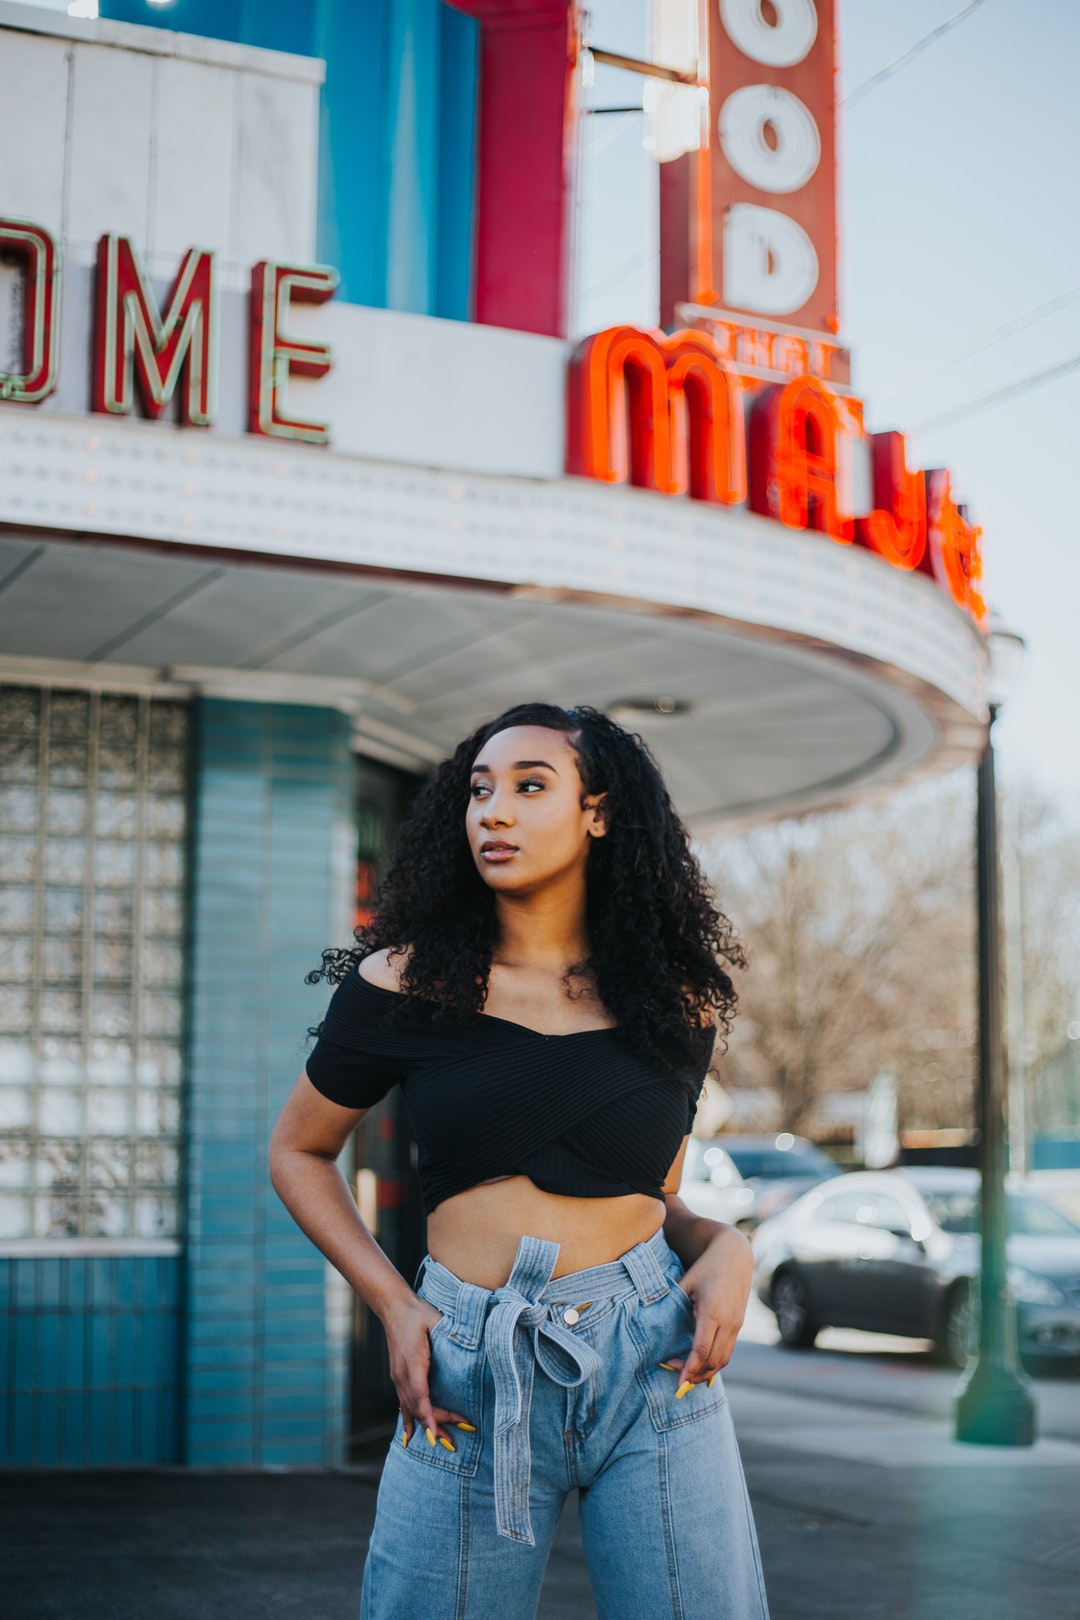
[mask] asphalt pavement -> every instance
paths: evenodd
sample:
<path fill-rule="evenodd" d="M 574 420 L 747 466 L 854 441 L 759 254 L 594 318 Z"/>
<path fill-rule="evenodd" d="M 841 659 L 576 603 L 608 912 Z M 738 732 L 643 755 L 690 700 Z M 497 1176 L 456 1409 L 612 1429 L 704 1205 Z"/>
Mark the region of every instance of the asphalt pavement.
<path fill-rule="evenodd" d="M 952 1439 L 949 1413 L 957 1376 L 932 1364 L 909 1342 L 862 1334 L 823 1336 L 821 1350 L 796 1355 L 775 1346 L 769 1313 L 754 1309 L 726 1378 L 759 1529 L 772 1620 L 1080 1620 L 1080 1376 L 1036 1381 L 1043 1435 L 1032 1450 L 961 1446 Z M 0 1475 L 0 1610 L 5 1620 L 334 1620 L 355 1620 L 363 1552 L 374 1509 L 378 1466 L 331 1473 L 45 1472 Z M 559 1527 L 538 1620 L 595 1620 L 573 1502 Z"/>

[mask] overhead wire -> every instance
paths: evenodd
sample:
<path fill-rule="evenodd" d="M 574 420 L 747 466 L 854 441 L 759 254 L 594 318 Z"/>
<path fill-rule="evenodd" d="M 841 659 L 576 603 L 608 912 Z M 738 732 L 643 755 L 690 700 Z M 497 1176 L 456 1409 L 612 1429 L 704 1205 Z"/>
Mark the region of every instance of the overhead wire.
<path fill-rule="evenodd" d="M 904 68 L 935 41 L 967 18 L 982 4 L 984 0 L 972 1 L 920 39 L 911 47 L 861 84 L 850 95 L 839 101 L 838 106 L 849 108 L 874 88 Z"/>
<path fill-rule="evenodd" d="M 914 433 L 927 433 L 968 418 L 994 406 L 1032 391 L 1080 368 L 1080 354 L 1055 365 L 1030 374 L 1002 387 L 983 394 L 965 403 L 915 425 L 910 431 Z"/>
<path fill-rule="evenodd" d="M 948 351 L 937 359 L 903 375 L 898 385 L 878 398 L 888 400 L 949 369 L 971 355 L 998 342 L 1059 310 L 1080 296 L 1080 287 L 1076 287 Z M 915 425 L 911 432 L 926 433 L 965 420 L 986 410 L 1033 391 L 1080 369 L 1080 354 L 983 394 Z M 837 105 L 849 109 L 872 90 L 908 65 L 933 43 L 968 18 L 983 4 L 985 0 L 971 0 L 964 6 L 861 84 Z"/>
<path fill-rule="evenodd" d="M 972 355 L 1055 313 L 1080 297 L 1080 284 L 1063 293 L 967 340 L 901 375 L 892 387 L 875 396 L 879 402 L 885 402 L 945 372 Z"/>

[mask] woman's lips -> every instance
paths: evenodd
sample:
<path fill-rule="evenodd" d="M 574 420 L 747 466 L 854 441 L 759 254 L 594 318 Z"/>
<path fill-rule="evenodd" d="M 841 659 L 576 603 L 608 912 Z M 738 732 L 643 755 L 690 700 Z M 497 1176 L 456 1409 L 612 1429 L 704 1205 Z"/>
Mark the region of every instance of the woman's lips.
<path fill-rule="evenodd" d="M 518 853 L 517 847 L 507 843 L 496 841 L 488 841 L 481 845 L 480 853 L 485 862 L 491 864 L 502 863 L 508 860 Z"/>

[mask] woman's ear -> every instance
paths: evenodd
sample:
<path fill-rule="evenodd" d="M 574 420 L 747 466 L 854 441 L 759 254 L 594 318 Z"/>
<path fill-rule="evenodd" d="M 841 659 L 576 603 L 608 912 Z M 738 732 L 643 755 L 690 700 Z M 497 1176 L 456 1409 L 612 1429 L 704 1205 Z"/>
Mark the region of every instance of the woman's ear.
<path fill-rule="evenodd" d="M 592 812 L 588 832 L 589 836 L 600 838 L 606 835 L 607 830 L 607 795 L 587 797 L 584 802 L 584 807 Z"/>

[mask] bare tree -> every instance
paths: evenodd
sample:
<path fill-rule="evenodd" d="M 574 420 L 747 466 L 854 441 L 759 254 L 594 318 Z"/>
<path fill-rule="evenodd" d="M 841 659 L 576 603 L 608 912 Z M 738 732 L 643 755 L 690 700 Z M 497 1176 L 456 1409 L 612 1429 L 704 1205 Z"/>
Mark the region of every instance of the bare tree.
<path fill-rule="evenodd" d="M 1020 938 L 1013 941 L 1014 971 L 1021 973 L 1023 1029 L 1017 1034 L 1021 1047 L 1019 1057 L 1027 1076 L 1030 1107 L 1028 1125 L 1032 1133 L 1076 1130 L 1080 1117 L 1080 1046 L 1077 1041 L 1080 1012 L 1080 834 L 1060 808 L 1028 783 L 1007 794 L 1008 853 L 1017 861 L 1019 914 L 1012 923 Z"/>
<path fill-rule="evenodd" d="M 888 1063 L 899 1075 L 905 1116 L 953 1122 L 962 1098 L 964 1119 L 969 1111 L 973 1024 L 971 807 L 969 781 L 953 779 L 895 797 L 883 805 L 789 822 L 710 847 L 705 856 L 724 907 L 735 920 L 750 954 L 751 966 L 740 986 L 741 1008 L 725 1069 L 726 1086 L 770 1086 L 778 1096 L 785 1129 L 806 1129 L 822 1093 L 863 1089 L 876 1070 Z"/>
<path fill-rule="evenodd" d="M 975 1061 L 974 782 L 966 770 L 871 806 L 792 821 L 707 846 L 703 854 L 724 908 L 734 919 L 750 955 L 750 968 L 740 985 L 741 1008 L 722 1075 L 726 1087 L 768 1087 L 778 1096 L 784 1127 L 806 1129 L 823 1094 L 861 1089 L 885 1065 L 898 1074 L 902 1123 L 920 1127 L 971 1125 Z M 1035 790 L 1027 787 L 1016 796 L 1021 808 L 1018 853 L 1023 911 L 1023 992 L 1030 1055 L 1050 1053 L 1063 1043 L 1069 1018 L 1080 1014 L 1080 833 Z"/>

